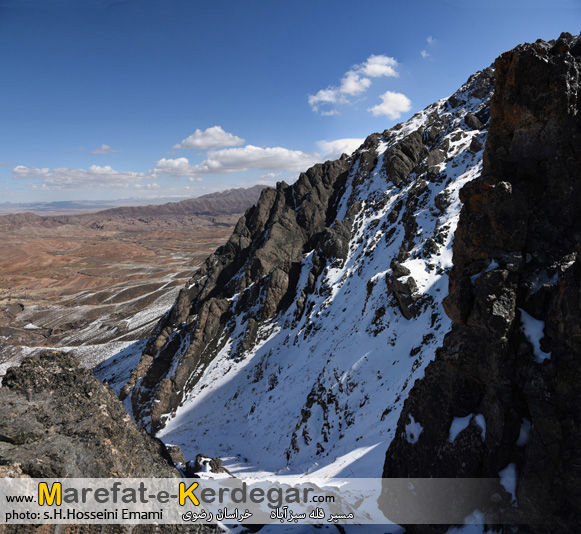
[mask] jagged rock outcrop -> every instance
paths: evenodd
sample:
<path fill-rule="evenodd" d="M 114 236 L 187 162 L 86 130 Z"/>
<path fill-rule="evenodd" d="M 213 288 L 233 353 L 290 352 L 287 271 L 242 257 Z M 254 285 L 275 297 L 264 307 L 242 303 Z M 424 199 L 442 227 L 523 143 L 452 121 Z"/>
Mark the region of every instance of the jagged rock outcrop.
<path fill-rule="evenodd" d="M 443 305 L 454 324 L 422 380 L 417 382 L 405 403 L 396 432 L 385 459 L 383 477 L 470 477 L 483 478 L 516 475 L 516 495 L 512 496 L 499 485 L 497 503 L 501 508 L 505 532 L 512 532 L 510 524 L 520 524 L 518 532 L 577 532 L 581 517 L 581 315 L 581 40 L 564 33 L 558 40 L 522 45 L 500 56 L 495 63 L 496 77 L 482 175 L 461 189 L 462 211 L 454 239 L 450 292 Z M 446 529 L 421 525 L 409 529 L 414 532 L 438 532 Z M 412 421 L 422 430 L 412 441 L 406 431 Z M 387 495 L 392 505 L 397 506 L 397 496 Z M 472 117 L 470 127 L 479 127 Z"/>
<path fill-rule="evenodd" d="M 0 475 L 8 477 L 35 477 L 40 478 L 73 477 L 81 478 L 128 477 L 179 478 L 180 474 L 174 467 L 163 443 L 139 428 L 123 408 L 113 390 L 93 377 L 90 371 L 80 367 L 74 355 L 47 351 L 24 360 L 20 366 L 8 369 L 0 389 Z M 154 534 L 163 532 L 179 534 L 188 532 L 205 533 L 219 532 L 215 526 L 181 525 L 4 525 L 0 526 L 0 534 L 74 534 L 81 531 L 87 534 Z"/>
<path fill-rule="evenodd" d="M 7 467 L 11 466 L 29 476 L 40 478 L 73 477 L 179 477 L 162 442 L 150 436 L 131 419 L 112 390 L 94 378 L 89 370 L 80 367 L 76 357 L 65 353 L 45 351 L 39 355 L 25 359 L 20 366 L 8 369 L 0 389 L 0 464 Z"/>
<path fill-rule="evenodd" d="M 211 458 L 204 454 L 201 453 L 196 456 L 195 460 L 191 461 L 186 464 L 184 473 L 187 478 L 199 478 L 201 477 L 200 473 L 225 474 L 231 476 L 233 475 L 225 468 L 224 469 L 222 460 L 219 458 Z"/>
<path fill-rule="evenodd" d="M 178 406 L 186 388 L 191 388 L 207 365 L 223 347 L 228 338 L 223 334 L 225 326 L 232 317 L 244 313 L 253 303 L 260 303 L 257 319 L 265 322 L 292 303 L 303 254 L 316 246 L 324 261 L 344 258 L 350 235 L 350 221 L 344 221 L 335 228 L 328 228 L 336 217 L 338 196 L 344 188 L 350 162 L 345 158 L 317 165 L 301 175 L 292 187 L 280 182 L 275 189 L 263 189 L 259 202 L 241 218 L 228 242 L 215 252 L 195 274 L 188 286 L 181 291 L 175 304 L 157 326 L 146 348 L 141 362 L 122 392 L 122 398 L 130 394 L 135 417 L 154 432 L 163 426 L 163 418 Z M 249 322 L 246 343 L 249 347 L 255 336 L 255 323 Z M 244 296 L 236 302 L 235 296 L 243 292 Z M 140 384 L 132 391 L 138 380 Z"/>

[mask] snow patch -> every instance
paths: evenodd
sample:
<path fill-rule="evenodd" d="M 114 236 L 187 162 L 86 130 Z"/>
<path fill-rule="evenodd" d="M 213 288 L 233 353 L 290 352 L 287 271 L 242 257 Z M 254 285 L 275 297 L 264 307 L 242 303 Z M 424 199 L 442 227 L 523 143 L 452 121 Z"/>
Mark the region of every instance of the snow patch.
<path fill-rule="evenodd" d="M 521 321 L 524 334 L 527 340 L 531 343 L 537 363 L 541 363 L 551 357 L 551 353 L 544 352 L 541 348 L 540 342 L 544 335 L 544 331 L 545 325 L 544 321 L 535 319 L 521 308 L 518 308 L 521 314 Z"/>
<path fill-rule="evenodd" d="M 468 427 L 473 416 L 473 414 L 470 414 L 464 417 L 454 417 L 450 427 L 449 434 L 449 442 L 452 443 L 454 442 L 459 433 L 466 429 Z"/>
<path fill-rule="evenodd" d="M 423 427 L 420 423 L 415 421 L 414 417 L 410 413 L 409 418 L 410 422 L 405 426 L 406 438 L 409 444 L 414 444 L 418 441 L 419 437 L 423 431 Z"/>
<path fill-rule="evenodd" d="M 531 429 L 532 425 L 530 420 L 523 418 L 520 429 L 519 436 L 516 443 L 517 446 L 524 446 L 528 443 Z"/>
<path fill-rule="evenodd" d="M 477 279 L 483 274 L 491 271 L 499 267 L 499 265 L 497 261 L 493 259 L 491 259 L 487 268 L 480 272 L 470 277 L 471 283 L 474 284 Z"/>
<path fill-rule="evenodd" d="M 485 534 L 483 533 L 494 534 L 498 532 L 495 530 L 489 530 L 485 528 L 486 520 L 484 513 L 477 509 L 465 518 L 463 526 L 452 527 L 446 531 L 446 534 Z"/>
<path fill-rule="evenodd" d="M 517 474 L 516 467 L 516 463 L 509 463 L 504 469 L 499 472 L 500 483 L 504 488 L 512 497 L 512 503 L 515 504 L 517 503 L 516 496 Z"/>

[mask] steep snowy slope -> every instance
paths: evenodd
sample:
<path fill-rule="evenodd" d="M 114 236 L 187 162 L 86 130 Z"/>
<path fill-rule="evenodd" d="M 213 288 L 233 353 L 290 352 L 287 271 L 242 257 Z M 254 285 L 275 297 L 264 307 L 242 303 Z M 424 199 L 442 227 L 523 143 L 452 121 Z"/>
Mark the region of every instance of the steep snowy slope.
<path fill-rule="evenodd" d="M 277 189 L 264 191 L 258 204 L 241 219 L 227 245 L 218 250 L 196 274 L 158 325 L 121 396 L 137 421 L 168 443 L 180 444 L 188 460 L 200 453 L 229 458 L 228 469 L 241 472 L 315 473 L 324 476 L 379 476 L 387 446 L 393 438 L 402 406 L 415 380 L 420 378 L 452 325 L 441 304 L 448 291 L 448 271 L 452 265 L 452 240 L 460 212 L 459 189 L 480 174 L 494 70 L 490 68 L 476 74 L 451 98 L 437 102 L 391 130 L 371 135 L 352 156 L 311 168 L 294 185 L 278 184 Z M 423 428 L 411 421 L 405 430 L 410 441 L 417 440 Z"/>

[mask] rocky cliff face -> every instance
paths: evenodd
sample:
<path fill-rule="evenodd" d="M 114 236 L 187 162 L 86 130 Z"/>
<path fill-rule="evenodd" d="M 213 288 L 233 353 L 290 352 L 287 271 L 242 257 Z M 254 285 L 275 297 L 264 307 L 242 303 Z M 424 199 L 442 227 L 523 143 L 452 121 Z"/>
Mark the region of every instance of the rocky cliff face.
<path fill-rule="evenodd" d="M 407 399 L 384 463 L 384 477 L 516 477 L 516 493 L 512 496 L 498 488 L 504 499 L 504 521 L 533 524 L 518 531 L 549 532 L 576 532 L 581 521 L 581 388 L 581 119 L 581 41 L 565 33 L 556 41 L 523 45 L 499 57 L 495 64 L 496 76 L 482 175 L 462 188 L 460 195 L 463 205 L 454 240 L 453 268 L 450 274 L 450 292 L 443 305 L 454 324 L 421 381 L 417 382 Z M 422 429 L 416 440 L 410 440 L 405 430 L 413 419 Z M 425 532 L 432 530 L 424 526 L 416 531 Z"/>
<path fill-rule="evenodd" d="M 140 379 L 139 387 L 132 393 L 133 412 L 143 423 L 146 418 L 151 418 L 151 430 L 156 431 L 160 428 L 164 416 L 176 408 L 186 388 L 193 387 L 204 368 L 225 345 L 229 335 L 223 335 L 226 326 L 236 314 L 261 302 L 261 309 L 256 317 L 248 317 L 245 335 L 240 344 L 240 353 L 254 344 L 259 324 L 269 320 L 284 306 L 292 302 L 304 252 L 325 240 L 322 233 L 335 219 L 337 194 L 344 186 L 349 168 L 348 160 L 344 159 L 312 168 L 300 178 L 294 188 L 282 183 L 277 188 L 264 190 L 257 205 L 246 212 L 228 242 L 209 258 L 185 289 L 182 290 L 174 306 L 158 325 L 146 348 L 140 365 L 123 393 L 127 394 L 134 383 Z M 324 236 L 341 241 L 341 230 L 328 230 L 334 235 Z M 233 302 L 234 296 L 243 294 L 242 303 Z M 342 233 L 350 233 L 347 227 Z"/>
<path fill-rule="evenodd" d="M 185 287 L 148 342 L 140 362 L 120 394 L 138 422 L 168 442 L 180 444 L 188 461 L 201 452 L 214 457 L 232 456 L 251 469 L 300 472 L 324 470 L 325 474 L 377 476 L 385 449 L 393 437 L 401 407 L 415 379 L 419 378 L 451 325 L 441 306 L 447 292 L 452 240 L 460 210 L 459 189 L 480 174 L 494 71 L 490 68 L 476 74 L 450 98 L 435 103 L 406 122 L 380 134 L 372 134 L 352 156 L 312 167 L 291 186 L 282 183 L 263 192 L 258 203 L 241 218 L 227 244 L 216 251 Z"/>

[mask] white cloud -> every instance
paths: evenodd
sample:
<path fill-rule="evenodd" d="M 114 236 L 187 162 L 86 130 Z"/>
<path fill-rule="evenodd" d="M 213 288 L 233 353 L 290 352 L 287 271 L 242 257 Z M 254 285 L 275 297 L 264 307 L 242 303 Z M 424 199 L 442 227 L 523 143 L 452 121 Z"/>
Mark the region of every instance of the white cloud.
<path fill-rule="evenodd" d="M 434 39 L 431 35 L 426 38 L 426 42 L 427 42 L 429 47 L 431 47 L 436 43 L 436 39 Z M 422 49 L 420 53 L 423 59 L 428 59 L 431 55 L 426 49 Z"/>
<path fill-rule="evenodd" d="M 341 81 L 341 85 L 339 89 L 340 93 L 350 95 L 357 95 L 365 91 L 369 88 L 371 84 L 371 80 L 368 78 L 361 78 L 357 72 L 353 71 L 348 71 L 344 77 Z"/>
<path fill-rule="evenodd" d="M 372 77 L 382 77 L 380 76 L 398 77 L 399 75 L 395 69 L 398 65 L 397 61 L 394 58 L 383 55 L 371 55 L 361 67 L 362 72 L 366 75 Z"/>
<path fill-rule="evenodd" d="M 273 170 L 301 171 L 317 162 L 316 156 L 299 151 L 278 147 L 262 148 L 248 145 L 244 147 L 224 149 L 209 152 L 206 160 L 196 165 L 191 165 L 187 158 L 168 159 L 164 158 L 158 161 L 154 173 L 178 176 L 195 176 L 211 174 L 222 174 L 243 171 L 251 169 Z"/>
<path fill-rule="evenodd" d="M 291 150 L 281 147 L 262 148 L 250 145 L 240 148 L 225 149 L 209 152 L 208 157 L 204 162 L 196 166 L 201 173 L 217 173 L 241 171 L 251 169 L 274 170 L 300 171 L 316 162 L 316 158 L 310 154 L 295 150 Z"/>
<path fill-rule="evenodd" d="M 411 108 L 411 100 L 404 95 L 405 94 L 388 91 L 380 96 L 382 103 L 368 109 L 374 116 L 386 115 L 393 120 L 398 119 L 402 113 L 409 111 Z"/>
<path fill-rule="evenodd" d="M 340 157 L 344 153 L 349 155 L 358 148 L 365 140 L 361 138 L 345 138 L 328 141 L 326 140 L 318 141 L 317 145 L 322 154 L 322 156 L 328 159 L 335 159 Z"/>
<path fill-rule="evenodd" d="M 189 176 L 195 173 L 195 167 L 190 164 L 188 159 L 184 157 L 173 159 L 162 158 L 156 163 L 155 173 L 176 176 Z"/>
<path fill-rule="evenodd" d="M 14 178 L 18 179 L 19 178 L 27 178 L 47 175 L 51 172 L 49 168 L 36 168 L 19 165 L 13 168 Z"/>
<path fill-rule="evenodd" d="M 216 149 L 214 148 L 237 146 L 244 144 L 244 139 L 241 138 L 225 131 L 219 126 L 213 126 L 203 131 L 197 128 L 194 133 L 185 139 L 183 139 L 181 143 L 174 145 L 174 148 Z"/>
<path fill-rule="evenodd" d="M 321 116 L 333 116 L 338 115 L 340 114 L 338 110 L 336 109 L 332 109 L 327 111 L 328 110 L 322 111 L 320 112 Z"/>
<path fill-rule="evenodd" d="M 102 166 L 92 165 L 87 170 L 81 169 L 57 168 L 53 169 L 45 168 L 35 168 L 23 166 L 18 166 L 13 169 L 14 178 L 41 178 L 41 189 L 67 189 L 65 190 L 92 188 L 126 188 L 131 184 L 153 178 L 150 174 L 116 170 L 109 166 Z M 35 188 L 40 187 L 36 184 Z"/>
<path fill-rule="evenodd" d="M 151 190 L 160 189 L 161 187 L 160 185 L 154 182 L 155 183 L 141 184 L 136 184 L 135 183 L 134 188 L 140 190 Z"/>
<path fill-rule="evenodd" d="M 339 113 L 334 109 L 330 111 L 326 110 L 320 110 L 320 106 L 348 103 L 350 96 L 356 96 L 366 92 L 372 83 L 371 78 L 375 78 L 384 76 L 397 77 L 398 75 L 396 69 L 398 65 L 397 61 L 391 57 L 383 55 L 370 55 L 363 64 L 353 66 L 342 78 L 339 86 L 330 86 L 325 89 L 321 89 L 314 95 L 308 95 L 308 102 L 314 112 L 319 112 L 323 115 L 333 115 Z"/>
<path fill-rule="evenodd" d="M 120 152 L 120 150 L 114 149 L 108 145 L 104 144 L 103 144 L 98 148 L 93 150 L 92 153 L 95 154 L 104 154 Z M 84 150 L 84 148 L 80 146 L 80 150 Z"/>
<path fill-rule="evenodd" d="M 344 102 L 347 100 L 341 96 L 338 88 L 330 88 L 326 89 L 323 89 L 317 92 L 316 95 L 308 95 L 308 102 L 311 107 L 315 112 L 319 110 L 319 105 L 324 104 L 334 104 L 340 102 L 340 101 Z"/>
<path fill-rule="evenodd" d="M 268 179 L 273 180 L 276 178 L 280 177 L 282 174 L 281 172 L 269 172 L 265 174 L 258 177 L 258 179 Z"/>

